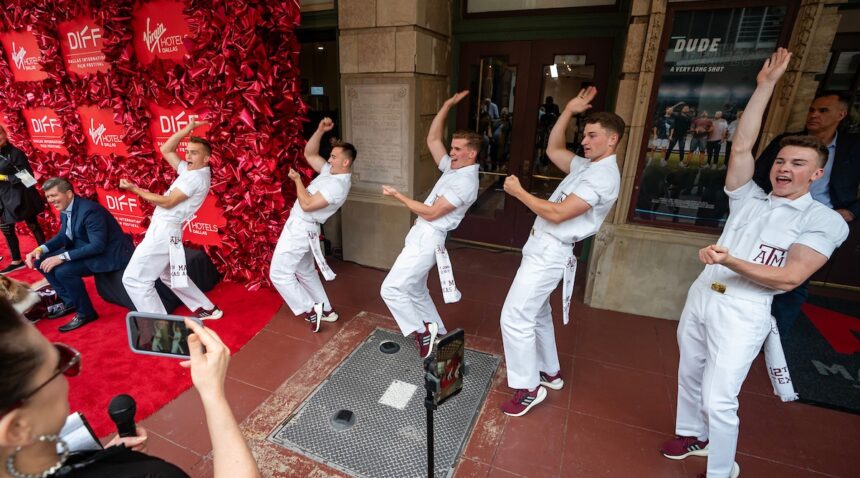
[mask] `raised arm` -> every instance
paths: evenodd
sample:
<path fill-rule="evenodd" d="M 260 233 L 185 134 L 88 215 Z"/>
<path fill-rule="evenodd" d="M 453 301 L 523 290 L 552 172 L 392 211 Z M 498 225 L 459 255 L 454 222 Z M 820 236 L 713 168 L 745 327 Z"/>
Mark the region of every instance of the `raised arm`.
<path fill-rule="evenodd" d="M 190 134 L 195 128 L 208 124 L 208 122 L 199 122 L 193 119 L 191 119 L 187 125 L 175 133 L 159 148 L 165 160 L 176 170 L 182 160 L 176 151 L 182 139 Z"/>
<path fill-rule="evenodd" d="M 438 165 L 447 153 L 447 149 L 444 143 L 443 138 L 444 128 L 448 113 L 450 109 L 469 94 L 469 90 L 464 90 L 454 95 L 443 103 L 432 122 L 426 140 L 426 142 L 436 164 Z"/>
<path fill-rule="evenodd" d="M 572 116 L 586 111 L 591 108 L 590 102 L 594 99 L 597 93 L 597 89 L 593 86 L 581 90 L 577 96 L 568 102 L 552 129 L 549 138 L 546 152 L 551 161 L 564 173 L 569 173 L 570 169 L 570 163 L 574 153 L 566 148 L 566 131 Z"/>
<path fill-rule="evenodd" d="M 332 119 L 328 117 L 324 117 L 320 122 L 317 129 L 308 140 L 305 147 L 304 154 L 306 161 L 318 174 L 326 163 L 326 159 L 319 154 L 321 140 L 324 134 L 332 130 L 334 126 Z"/>
<path fill-rule="evenodd" d="M 762 119 L 767 105 L 777 82 L 786 70 L 792 54 L 783 48 L 779 48 L 764 64 L 757 76 L 757 86 L 739 121 L 732 143 L 731 158 L 728 168 L 725 185 L 728 190 L 732 191 L 742 186 L 752 179 L 755 171 L 754 158 L 752 152 L 753 147 L 760 131 Z"/>

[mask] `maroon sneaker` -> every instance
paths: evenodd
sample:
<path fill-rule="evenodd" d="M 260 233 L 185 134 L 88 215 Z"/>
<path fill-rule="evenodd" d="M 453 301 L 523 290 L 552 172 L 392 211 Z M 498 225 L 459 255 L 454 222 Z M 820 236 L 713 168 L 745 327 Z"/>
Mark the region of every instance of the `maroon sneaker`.
<path fill-rule="evenodd" d="M 560 390 L 564 387 L 564 383 L 559 370 L 555 375 L 550 375 L 546 373 L 541 371 L 540 374 L 540 384 L 548 388 L 555 390 Z"/>
<path fill-rule="evenodd" d="M 546 398 L 547 394 L 546 390 L 539 385 L 535 390 L 518 389 L 511 400 L 502 404 L 501 409 L 504 413 L 510 416 L 518 417 L 527 413 L 531 408 L 540 403 Z"/>
<path fill-rule="evenodd" d="M 202 307 L 197 309 L 193 312 L 195 316 L 203 320 L 215 320 L 219 319 L 223 317 L 223 313 L 216 305 L 212 309 L 208 310 Z"/>
<path fill-rule="evenodd" d="M 435 323 L 424 323 L 425 327 L 425 332 L 415 332 L 415 340 L 419 350 L 419 354 L 422 359 L 429 357 L 438 334 L 438 325 Z"/>
<path fill-rule="evenodd" d="M 695 437 L 686 437 L 680 436 L 664 443 L 661 452 L 665 457 L 675 460 L 680 460 L 690 456 L 708 456 L 708 441 L 700 441 Z"/>

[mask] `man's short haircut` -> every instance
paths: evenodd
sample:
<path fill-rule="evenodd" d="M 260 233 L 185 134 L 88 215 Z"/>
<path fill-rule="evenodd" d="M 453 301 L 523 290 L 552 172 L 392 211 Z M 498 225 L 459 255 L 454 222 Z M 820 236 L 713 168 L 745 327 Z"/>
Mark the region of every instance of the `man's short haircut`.
<path fill-rule="evenodd" d="M 453 134 L 452 139 L 461 139 L 466 141 L 466 147 L 476 152 L 480 152 L 482 146 L 483 140 L 482 136 L 472 131 L 464 130 L 458 130 Z"/>
<path fill-rule="evenodd" d="M 201 137 L 195 136 L 189 136 L 189 143 L 193 143 L 203 145 L 204 151 L 207 156 L 211 156 L 211 146 L 209 141 Z"/>
<path fill-rule="evenodd" d="M 51 177 L 43 183 L 42 187 L 43 191 L 47 191 L 52 189 L 57 188 L 60 193 L 65 193 L 69 191 L 74 191 L 73 185 L 66 179 L 61 177 Z"/>
<path fill-rule="evenodd" d="M 623 119 L 616 114 L 609 112 L 596 112 L 588 115 L 585 120 L 585 124 L 598 124 L 611 133 L 617 134 L 620 140 L 624 133 L 626 125 Z"/>
<path fill-rule="evenodd" d="M 838 99 L 837 100 L 846 111 L 849 109 L 850 103 L 850 99 L 849 95 L 845 92 L 841 91 L 825 91 L 820 94 L 816 95 L 815 99 L 827 97 L 834 96 Z"/>
<path fill-rule="evenodd" d="M 818 161 L 819 167 L 823 168 L 828 160 L 828 149 L 816 136 L 808 135 L 797 135 L 795 136 L 785 136 L 780 142 L 780 148 L 791 146 L 808 148 L 814 150 L 818 155 Z"/>
<path fill-rule="evenodd" d="M 357 150 L 353 144 L 346 142 L 340 141 L 336 141 L 332 148 L 341 148 L 344 153 L 349 157 L 352 162 L 356 161 L 357 155 Z"/>

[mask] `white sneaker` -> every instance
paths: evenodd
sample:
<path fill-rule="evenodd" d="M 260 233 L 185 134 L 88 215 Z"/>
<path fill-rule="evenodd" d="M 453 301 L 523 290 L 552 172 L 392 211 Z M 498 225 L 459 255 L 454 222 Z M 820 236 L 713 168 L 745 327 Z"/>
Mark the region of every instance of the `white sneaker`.
<path fill-rule="evenodd" d="M 332 310 L 328 312 L 323 312 L 321 316 L 321 320 L 327 322 L 336 322 L 339 318 L 339 316 L 337 312 L 333 310 Z"/>

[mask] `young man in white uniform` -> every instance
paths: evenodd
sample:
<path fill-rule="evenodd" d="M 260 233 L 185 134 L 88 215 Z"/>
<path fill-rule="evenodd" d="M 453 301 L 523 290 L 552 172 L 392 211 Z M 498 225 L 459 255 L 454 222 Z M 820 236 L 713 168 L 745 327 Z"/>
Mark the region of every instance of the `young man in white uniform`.
<path fill-rule="evenodd" d="M 738 395 L 751 365 L 771 329 L 770 308 L 773 295 L 795 288 L 824 264 L 834 249 L 846 239 L 849 230 L 839 214 L 813 199 L 809 193 L 810 185 L 822 176 L 828 150 L 813 136 L 786 138 L 770 172 L 773 193 L 767 194 L 753 182 L 754 162 L 752 151 L 766 106 L 777 82 L 785 71 L 791 55 L 781 47 L 763 66 L 757 77 L 757 86 L 741 118 L 732 142 L 731 160 L 728 166 L 725 188 L 730 200 L 730 214 L 718 243 L 699 250 L 699 259 L 707 266 L 690 288 L 677 331 L 680 353 L 676 431 L 678 438 L 665 443 L 661 452 L 668 458 L 681 459 L 691 455 L 708 456 L 706 477 L 711 478 L 737 477 L 741 471 L 734 461 L 738 434 Z"/>
<path fill-rule="evenodd" d="M 445 302 L 456 302 L 461 297 L 454 283 L 450 263 L 444 245 L 447 233 L 457 227 L 471 205 L 477 199 L 478 185 L 478 167 L 476 160 L 481 147 L 481 137 L 475 133 L 467 131 L 458 131 L 453 135 L 450 153 L 447 153 L 443 141 L 444 124 L 449 110 L 467 95 L 469 91 L 462 91 L 445 101 L 431 124 L 427 139 L 427 145 L 442 174 L 424 203 L 405 197 L 391 186 L 383 186 L 383 194 L 397 199 L 419 217 L 407 236 L 404 247 L 381 286 L 381 295 L 405 337 L 415 332 L 421 358 L 429 356 L 437 334 L 447 332 L 430 296 L 426 283 L 430 269 L 435 263 L 439 269 Z"/>
<path fill-rule="evenodd" d="M 148 229 L 142 242 L 137 246 L 123 275 L 123 284 L 137 311 L 164 314 L 165 309 L 154 287 L 154 281 L 160 278 L 196 316 L 205 319 L 220 319 L 223 314 L 187 276 L 182 237 L 183 228 L 201 206 L 209 191 L 211 174 L 208 164 L 212 149 L 205 139 L 191 136 L 187 145 L 185 162 L 176 152 L 180 141 L 197 127 L 207 123 L 191 120 L 187 126 L 170 137 L 160 149 L 164 159 L 178 172 L 178 176 L 163 196 L 141 188 L 129 180 L 121 179 L 119 187 L 137 195 L 142 199 L 156 206 Z"/>
<path fill-rule="evenodd" d="M 334 143 L 328 162 L 319 154 L 320 142 L 325 133 L 332 130 L 334 123 L 330 118 L 324 118 L 306 145 L 304 154 L 307 162 L 319 175 L 305 188 L 300 175 L 290 167 L 289 176 L 296 185 L 297 197 L 273 254 L 269 277 L 295 316 L 305 315 L 315 333 L 319 329 L 321 321 L 333 322 L 339 319 L 327 296 L 314 265 L 315 259 L 326 280 L 333 280 L 335 275 L 327 265 L 319 245 L 320 226 L 344 204 L 350 189 L 352 165 L 357 155 L 355 147 L 348 143 Z"/>
<path fill-rule="evenodd" d="M 566 149 L 565 133 L 572 116 L 587 111 L 598 90 L 589 86 L 568 103 L 550 133 L 546 155 L 567 175 L 547 201 L 536 197 L 523 188 L 516 176 L 508 176 L 504 186 L 506 192 L 519 200 L 538 216 L 523 251 L 522 263 L 511 286 L 501 313 L 501 325 L 509 387 L 516 390 L 513 398 L 502 405 L 503 412 L 511 416 L 520 416 L 545 399 L 547 392 L 541 385 L 557 390 L 563 387 L 555 341 L 549 296 L 563 278 L 563 320 L 567 323 L 576 263 L 573 248 L 575 243 L 595 234 L 615 202 L 620 189 L 620 175 L 616 161 L 615 150 L 625 130 L 624 120 L 612 113 L 602 112 L 587 116 L 582 143 L 585 157 L 580 157 Z"/>

